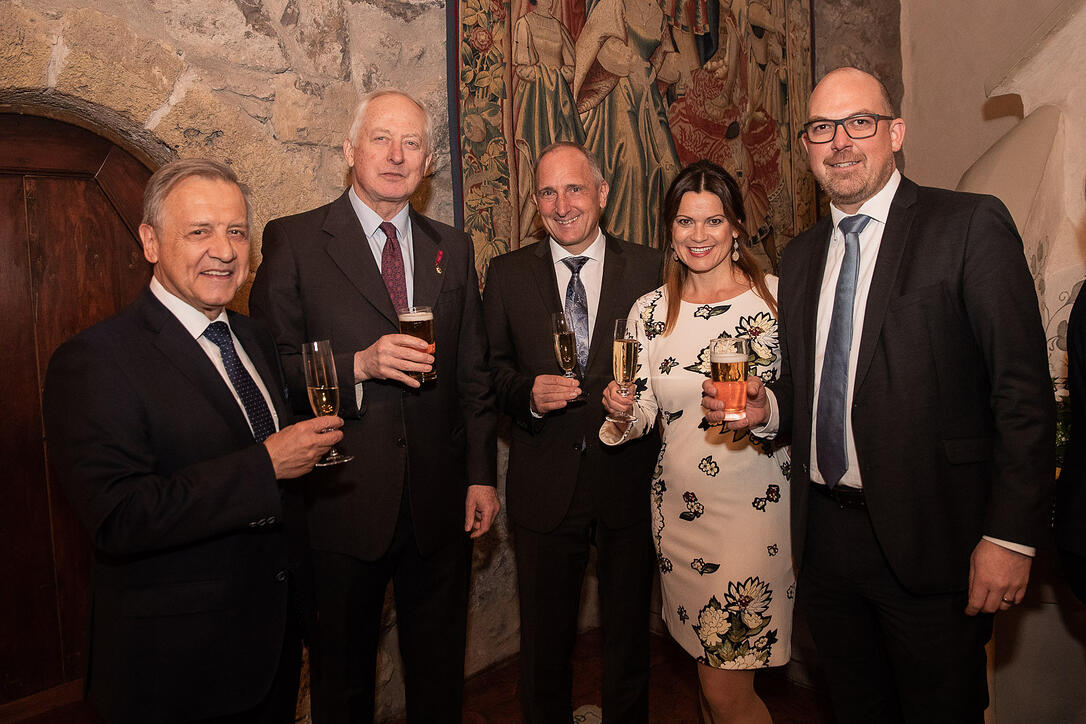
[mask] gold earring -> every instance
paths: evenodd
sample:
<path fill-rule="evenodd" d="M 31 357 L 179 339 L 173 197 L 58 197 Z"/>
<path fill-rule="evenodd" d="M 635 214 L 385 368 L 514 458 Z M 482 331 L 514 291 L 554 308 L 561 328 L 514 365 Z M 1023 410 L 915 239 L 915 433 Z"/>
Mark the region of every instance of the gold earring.
<path fill-rule="evenodd" d="M 740 258 L 739 245 L 737 237 L 733 237 L 733 249 L 731 254 L 731 258 L 732 262 L 738 262 Z"/>

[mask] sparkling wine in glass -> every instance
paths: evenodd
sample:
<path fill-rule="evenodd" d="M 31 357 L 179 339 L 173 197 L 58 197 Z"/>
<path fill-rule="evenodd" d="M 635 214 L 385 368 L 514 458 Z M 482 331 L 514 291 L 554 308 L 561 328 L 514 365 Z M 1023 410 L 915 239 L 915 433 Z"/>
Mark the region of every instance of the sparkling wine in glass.
<path fill-rule="evenodd" d="M 322 416 L 339 414 L 340 394 L 330 341 L 322 340 L 303 344 L 302 348 L 303 364 L 309 401 L 315 415 Z M 353 460 L 353 456 L 342 453 L 333 446 L 315 466 L 329 466 Z"/>
<path fill-rule="evenodd" d="M 632 324 L 626 319 L 615 320 L 613 342 L 612 366 L 614 378 L 619 387 L 621 393 L 625 396 L 629 394 L 629 386 L 633 381 L 637 367 L 638 345 L 636 337 L 636 323 Z M 632 412 L 608 414 L 606 420 L 618 423 L 630 423 L 636 419 Z"/>
<path fill-rule="evenodd" d="M 566 378 L 573 379 L 578 379 L 574 371 L 577 366 L 577 349 L 576 338 L 572 323 L 564 311 L 552 313 L 552 329 L 555 355 L 559 365 L 562 369 Z M 570 402 L 579 402 L 587 398 L 583 390 L 581 394 Z"/>

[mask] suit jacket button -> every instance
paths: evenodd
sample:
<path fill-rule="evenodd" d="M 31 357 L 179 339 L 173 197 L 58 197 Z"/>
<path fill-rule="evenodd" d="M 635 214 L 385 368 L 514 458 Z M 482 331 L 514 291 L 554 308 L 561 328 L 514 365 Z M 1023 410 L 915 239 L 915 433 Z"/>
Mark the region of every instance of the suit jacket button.
<path fill-rule="evenodd" d="M 280 582 L 286 581 L 287 577 L 287 571 L 282 570 L 276 573 L 276 580 Z"/>
<path fill-rule="evenodd" d="M 259 523 L 255 521 L 252 521 L 247 525 L 251 528 L 256 528 L 259 524 Z"/>
<path fill-rule="evenodd" d="M 269 516 L 266 520 L 267 524 L 272 525 L 278 523 L 278 519 L 277 517 L 273 515 L 274 516 Z"/>
<path fill-rule="evenodd" d="M 407 444 L 405 439 L 402 437 L 397 437 L 395 443 L 397 447 L 401 448 L 405 448 Z"/>

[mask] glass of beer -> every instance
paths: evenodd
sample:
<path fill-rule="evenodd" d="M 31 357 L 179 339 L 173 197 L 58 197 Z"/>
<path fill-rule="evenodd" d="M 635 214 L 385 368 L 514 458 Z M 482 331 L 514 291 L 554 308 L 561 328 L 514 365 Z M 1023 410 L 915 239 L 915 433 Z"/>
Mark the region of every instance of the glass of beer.
<path fill-rule="evenodd" d="M 317 416 L 338 414 L 340 403 L 340 394 L 330 341 L 323 340 L 302 344 L 303 365 L 308 395 L 311 407 Z M 315 466 L 329 466 L 353 460 L 353 456 L 344 454 L 333 446 Z"/>
<path fill-rule="evenodd" d="M 578 360 L 576 338 L 572 323 L 564 311 L 552 312 L 552 333 L 556 359 L 566 378 L 573 379 L 578 379 L 574 371 L 577 367 Z M 583 389 L 581 394 L 569 402 L 579 402 L 587 398 Z"/>
<path fill-rule="evenodd" d="M 716 389 L 716 398 L 725 404 L 724 420 L 740 420 L 746 417 L 745 411 L 747 398 L 746 389 L 747 369 L 749 357 L 749 339 L 745 337 L 737 338 L 720 338 L 710 340 L 710 358 L 711 378 Z"/>
<path fill-rule="evenodd" d="M 434 318 L 432 308 L 425 306 L 412 306 L 398 309 L 397 314 L 401 334 L 409 335 L 420 339 L 428 343 L 427 353 L 435 356 L 434 364 L 429 372 L 408 371 L 407 374 L 423 383 L 436 380 L 436 346 L 434 340 Z"/>
<path fill-rule="evenodd" d="M 614 378 L 623 396 L 629 395 L 629 386 L 632 382 L 637 368 L 638 344 L 636 337 L 636 322 L 632 324 L 626 319 L 615 320 L 614 329 L 612 364 Z M 617 423 L 627 423 L 634 422 L 636 418 L 631 411 L 626 413 L 608 414 L 606 420 Z"/>

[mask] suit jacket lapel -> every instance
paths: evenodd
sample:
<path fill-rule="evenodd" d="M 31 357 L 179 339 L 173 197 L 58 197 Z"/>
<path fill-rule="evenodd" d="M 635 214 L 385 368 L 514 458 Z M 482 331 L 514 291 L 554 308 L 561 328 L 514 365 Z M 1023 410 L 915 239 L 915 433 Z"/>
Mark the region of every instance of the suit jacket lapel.
<path fill-rule="evenodd" d="M 865 310 L 858 357 L 854 389 L 859 389 L 873 358 L 887 308 L 899 271 L 914 215 L 913 204 L 916 198 L 916 185 L 903 178 L 891 205 L 874 270 Z"/>
<path fill-rule="evenodd" d="M 234 429 L 251 436 L 251 430 L 230 389 L 199 344 L 176 318 L 147 290 L 140 303 L 147 328 L 153 337 L 155 345 L 162 353 L 165 359 L 164 363 L 173 365 L 177 371 L 199 389 L 204 397 Z"/>
<path fill-rule="evenodd" d="M 441 250 L 440 239 L 428 222 L 413 210 L 410 213 L 414 265 L 413 280 L 413 302 L 415 306 L 427 306 L 434 307 L 443 284 L 444 275 L 438 273 L 438 255 Z M 449 263 L 444 258 L 441 263 Z M 468 263 L 474 263 L 473 259 Z"/>
<path fill-rule="evenodd" d="M 541 241 L 535 243 L 533 251 L 536 257 L 536 261 L 532 266 L 532 273 L 536 283 L 536 287 L 541 296 L 542 302 L 548 315 L 564 309 L 564 301 L 558 291 L 554 260 L 550 252 L 550 242 L 545 236 Z"/>
<path fill-rule="evenodd" d="M 816 242 L 812 247 L 810 257 L 804 265 L 806 274 L 803 293 L 801 297 L 803 306 L 799 311 L 803 324 L 803 362 L 811 372 L 810 377 L 813 383 L 803 390 L 809 409 L 813 404 L 813 393 L 820 380 L 814 380 L 816 340 L 816 334 L 821 283 L 824 275 L 832 231 L 832 220 L 828 217 L 817 223 L 812 232 Z"/>
<path fill-rule="evenodd" d="M 393 324 L 398 326 L 398 320 L 386 287 L 357 217 L 345 191 L 330 207 L 322 229 L 332 237 L 327 246 L 328 254 L 344 273 L 345 277 L 370 304 Z"/>
<path fill-rule="evenodd" d="M 630 309 L 617 309 L 626 262 L 619 244 L 610 237 L 606 237 L 606 248 L 603 275 L 595 323 L 593 330 L 588 363 L 590 370 L 596 358 L 601 354 L 605 354 L 608 366 L 610 365 L 614 321 L 619 318 L 626 318 Z"/>

